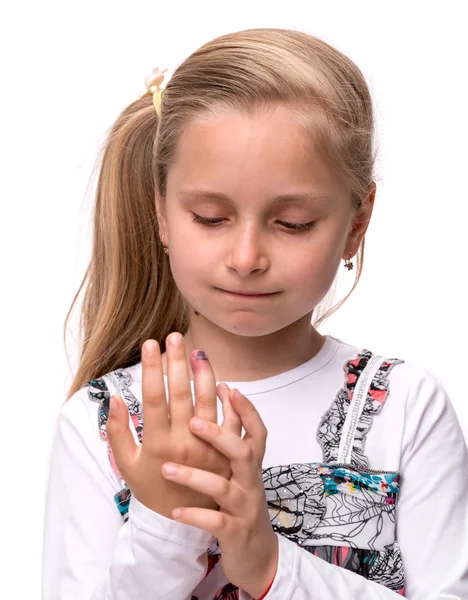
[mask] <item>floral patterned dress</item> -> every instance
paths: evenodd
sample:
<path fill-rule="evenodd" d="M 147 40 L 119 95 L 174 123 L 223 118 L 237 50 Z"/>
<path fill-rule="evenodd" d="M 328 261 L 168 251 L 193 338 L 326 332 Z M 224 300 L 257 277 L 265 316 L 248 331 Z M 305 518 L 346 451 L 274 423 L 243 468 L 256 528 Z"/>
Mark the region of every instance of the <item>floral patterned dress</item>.
<path fill-rule="evenodd" d="M 401 473 L 371 468 L 365 452 L 365 441 L 374 419 L 380 412 L 389 392 L 388 375 L 392 368 L 404 361 L 397 359 L 387 359 L 364 350 L 344 365 L 344 384 L 319 423 L 316 436 L 322 450 L 323 462 L 280 465 L 262 469 L 267 504 L 273 529 L 312 554 L 332 564 L 351 571 L 404 596 L 404 573 L 401 554 L 395 531 L 395 512 L 400 485 Z M 99 426 L 101 438 L 107 441 L 106 427 L 112 390 L 116 390 L 126 402 L 138 439 L 142 441 L 143 423 L 141 405 L 130 389 L 132 379 L 128 370 L 120 369 L 87 383 L 89 398 L 99 403 Z M 216 539 L 207 551 L 208 566 L 204 581 L 213 578 L 214 587 L 210 597 L 214 600 L 233 600 L 239 598 L 239 588 L 229 583 L 217 587 L 214 576 L 221 555 Z M 132 493 L 121 477 L 108 444 L 108 453 L 111 466 L 122 483 L 122 488 L 115 496 L 116 507 L 126 523 Z M 200 600 L 194 594 L 191 600 Z"/>

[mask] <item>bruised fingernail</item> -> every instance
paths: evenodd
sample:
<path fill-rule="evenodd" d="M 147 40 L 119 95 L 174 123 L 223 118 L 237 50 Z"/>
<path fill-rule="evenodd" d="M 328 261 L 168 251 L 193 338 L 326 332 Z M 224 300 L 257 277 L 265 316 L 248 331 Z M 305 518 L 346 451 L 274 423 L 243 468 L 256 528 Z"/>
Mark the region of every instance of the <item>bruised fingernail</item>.
<path fill-rule="evenodd" d="M 192 430 L 193 429 L 197 431 L 201 431 L 205 429 L 205 422 L 201 419 L 197 417 L 194 417 L 191 421 Z"/>
<path fill-rule="evenodd" d="M 204 351 L 200 350 L 198 350 L 196 356 L 196 360 L 208 360 L 206 355 Z"/>

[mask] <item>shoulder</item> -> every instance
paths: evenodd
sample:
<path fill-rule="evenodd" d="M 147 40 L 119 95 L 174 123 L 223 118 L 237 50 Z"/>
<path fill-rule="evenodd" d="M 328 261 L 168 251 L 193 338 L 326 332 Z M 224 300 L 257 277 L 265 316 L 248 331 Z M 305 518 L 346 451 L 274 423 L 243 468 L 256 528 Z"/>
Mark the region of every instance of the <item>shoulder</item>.
<path fill-rule="evenodd" d="M 122 368 L 118 368 L 112 371 L 106 373 L 99 378 L 88 382 L 85 385 L 88 389 L 89 394 L 91 399 L 95 399 L 101 389 L 111 395 L 115 393 L 119 394 L 124 398 L 132 396 L 137 400 L 141 401 L 141 392 L 142 374 L 141 361 L 131 366 Z"/>
<path fill-rule="evenodd" d="M 428 411 L 435 415 L 443 411 L 452 410 L 452 404 L 442 383 L 435 374 L 418 361 L 406 358 L 403 353 L 401 356 L 401 363 L 394 369 L 389 377 L 390 384 L 395 394 L 401 397 L 406 416 L 413 415 L 417 417 Z"/>
<path fill-rule="evenodd" d="M 129 417 L 129 426 L 136 441 L 141 441 L 143 426 L 141 380 L 141 362 L 129 367 L 116 369 L 85 383 L 82 389 L 85 393 L 88 411 L 93 414 L 96 429 L 102 441 L 107 441 L 107 423 L 109 415 L 110 399 L 112 395 L 117 394 L 123 399 L 127 406 Z"/>
<path fill-rule="evenodd" d="M 466 476 L 468 465 L 468 453 L 465 435 L 451 399 L 442 383 L 435 374 L 423 365 L 413 360 L 405 362 L 400 373 L 395 372 L 392 384 L 396 390 L 401 390 L 401 405 L 396 408 L 401 411 L 401 436 L 400 440 L 401 470 L 407 473 L 412 473 L 409 466 L 411 464 L 416 471 L 423 468 L 422 463 L 432 465 L 433 471 L 444 469 L 449 463 L 451 469 L 458 469 Z"/>
<path fill-rule="evenodd" d="M 444 385 L 436 375 L 423 364 L 413 359 L 407 359 L 403 357 L 405 362 L 395 368 L 389 378 L 391 391 L 402 415 L 404 429 L 403 433 L 402 448 L 403 453 L 423 439 L 432 437 L 435 444 L 438 438 L 441 442 L 445 439 L 448 444 L 451 438 L 455 446 L 461 447 L 465 445 L 463 432 L 454 407 Z"/>
<path fill-rule="evenodd" d="M 402 452 L 413 450 L 423 441 L 431 439 L 431 443 L 435 445 L 439 443 L 448 447 L 452 444 L 453 449 L 465 447 L 464 435 L 453 404 L 443 384 L 436 375 L 422 364 L 413 361 L 405 362 L 405 368 L 399 376 L 395 375 L 395 385 L 405 390 L 404 417 L 404 438 Z"/>
<path fill-rule="evenodd" d="M 96 423 L 96 410 L 97 404 L 90 402 L 87 386 L 83 386 L 73 394 L 61 407 L 58 416 L 58 423 L 62 424 L 68 423 L 73 426 L 78 430 L 85 431 L 90 428 L 93 429 Z"/>
<path fill-rule="evenodd" d="M 399 447 L 402 456 L 410 455 L 422 445 L 450 447 L 453 452 L 465 455 L 466 451 L 466 441 L 453 404 L 443 384 L 435 374 L 420 362 L 406 358 L 404 352 L 398 355 L 394 352 L 386 353 L 380 348 L 369 348 L 375 354 L 394 365 L 389 372 L 377 372 L 373 381 L 374 387 L 387 390 L 383 397 L 386 401 L 382 409 L 382 420 L 376 424 L 375 430 L 378 435 L 392 440 Z M 345 358 L 362 355 L 364 349 L 344 343 Z"/>
<path fill-rule="evenodd" d="M 337 338 L 332 338 L 338 343 L 335 358 L 347 373 L 360 358 L 367 358 L 371 356 L 377 356 L 382 358 L 382 367 L 388 365 L 388 369 L 384 369 L 383 373 L 388 381 L 388 390 L 392 399 L 392 403 L 397 402 L 400 409 L 404 410 L 409 413 L 421 413 L 429 408 L 437 412 L 451 407 L 451 403 L 441 382 L 435 375 L 422 364 L 412 359 L 408 359 L 403 352 L 386 352 L 384 348 L 375 348 L 371 346 L 360 347 L 354 344 L 347 343 Z M 374 378 L 378 379 L 383 371 L 379 371 Z"/>
<path fill-rule="evenodd" d="M 85 383 L 80 391 L 82 390 L 88 404 L 95 410 L 97 406 L 108 414 L 109 402 L 111 396 L 117 394 L 121 396 L 130 408 L 132 404 L 141 404 L 141 362 L 129 367 L 115 369 Z"/>
<path fill-rule="evenodd" d="M 91 461 L 111 484 L 114 490 L 118 492 L 122 488 L 121 476 L 116 466 L 107 438 L 107 422 L 109 415 L 109 404 L 111 396 L 117 393 L 123 398 L 127 405 L 129 416 L 129 426 L 136 443 L 141 442 L 142 428 L 141 387 L 141 363 L 127 368 L 120 368 L 85 382 L 61 407 L 55 425 L 56 448 L 66 448 L 67 456 L 74 456 L 75 463 L 87 464 Z"/>
<path fill-rule="evenodd" d="M 107 439 L 103 437 L 100 425 L 101 403 L 95 394 L 100 394 L 103 398 L 105 393 L 99 384 L 94 383 L 90 385 L 84 385 L 71 396 L 61 407 L 57 416 L 55 426 L 53 452 L 70 469 L 76 469 L 81 472 L 85 470 L 99 472 L 110 485 L 112 490 L 118 491 L 121 487 L 118 477 L 113 472 L 109 461 Z"/>
<path fill-rule="evenodd" d="M 341 360 L 344 369 L 349 368 L 349 363 L 353 363 L 359 358 L 374 356 L 382 358 L 381 365 L 387 364 L 391 366 L 391 381 L 395 383 L 398 387 L 400 392 L 406 392 L 407 396 L 413 391 L 418 390 L 422 387 L 425 394 L 436 390 L 443 391 L 443 386 L 436 376 L 432 373 L 420 363 L 413 360 L 409 360 L 404 354 L 393 351 L 389 352 L 382 348 L 376 348 L 371 345 L 361 346 L 354 344 L 345 342 L 337 338 L 332 338 L 336 346 L 336 356 L 337 360 Z"/>

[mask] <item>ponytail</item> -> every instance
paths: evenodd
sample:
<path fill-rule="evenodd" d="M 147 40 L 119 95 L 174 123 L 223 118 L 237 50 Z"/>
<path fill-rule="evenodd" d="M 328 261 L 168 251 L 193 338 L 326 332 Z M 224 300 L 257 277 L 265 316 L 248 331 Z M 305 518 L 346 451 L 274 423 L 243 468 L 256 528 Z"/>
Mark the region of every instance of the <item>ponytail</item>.
<path fill-rule="evenodd" d="M 188 313 L 186 303 L 175 284 L 170 268 L 169 260 L 160 241 L 156 209 L 153 158 L 158 122 L 151 97 L 146 96 L 137 100 L 123 111 L 112 128 L 104 146 L 93 217 L 93 241 L 91 261 L 66 317 L 64 331 L 65 345 L 67 324 L 81 291 L 85 289 L 80 321 L 80 344 L 79 365 L 67 396 L 67 400 L 87 382 L 115 369 L 128 367 L 141 361 L 141 347 L 148 338 L 156 339 L 164 353 L 166 336 L 174 330 L 185 334 L 188 328 Z"/>

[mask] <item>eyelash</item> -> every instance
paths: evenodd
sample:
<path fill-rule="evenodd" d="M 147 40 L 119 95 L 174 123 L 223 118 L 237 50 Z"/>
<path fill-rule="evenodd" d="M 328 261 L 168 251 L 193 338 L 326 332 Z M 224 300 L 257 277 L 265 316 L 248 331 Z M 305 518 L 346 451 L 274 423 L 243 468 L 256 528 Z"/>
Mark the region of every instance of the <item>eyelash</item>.
<path fill-rule="evenodd" d="M 309 231 L 316 226 L 313 222 L 302 224 L 290 223 L 282 221 L 279 221 L 279 223 L 288 229 L 297 232 L 302 232 Z M 217 218 L 208 218 L 197 215 L 193 212 L 193 222 L 199 223 L 203 225 L 211 226 L 215 226 L 221 223 L 223 219 Z"/>

